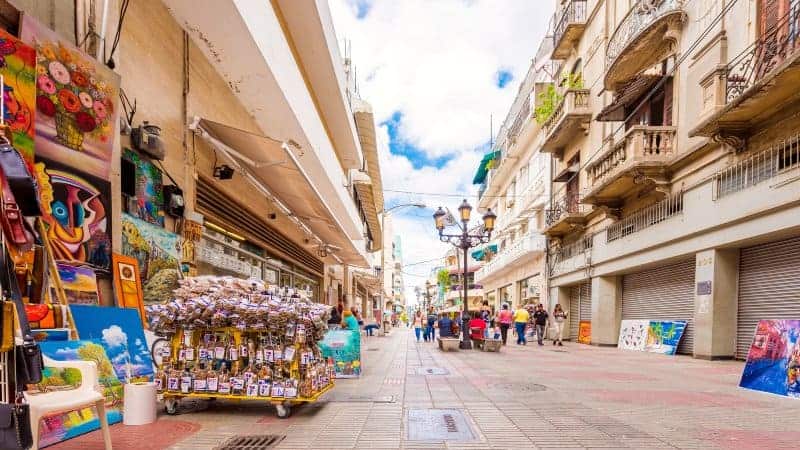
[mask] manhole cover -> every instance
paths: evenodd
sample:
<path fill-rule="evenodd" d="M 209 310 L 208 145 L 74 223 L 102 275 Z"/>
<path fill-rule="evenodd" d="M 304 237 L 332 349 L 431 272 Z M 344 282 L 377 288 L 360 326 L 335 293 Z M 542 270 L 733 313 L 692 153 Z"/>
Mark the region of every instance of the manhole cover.
<path fill-rule="evenodd" d="M 420 367 L 416 368 L 416 375 L 447 375 L 450 373 L 447 369 L 439 367 Z"/>
<path fill-rule="evenodd" d="M 224 442 L 219 446 L 215 447 L 215 450 L 257 450 L 273 448 L 286 438 L 284 435 L 275 435 L 270 434 L 266 435 L 244 435 L 232 437 Z"/>
<path fill-rule="evenodd" d="M 337 394 L 333 396 L 328 402 L 342 402 L 365 403 L 393 403 L 396 401 L 394 395 L 382 396 L 358 395 Z"/>
<path fill-rule="evenodd" d="M 528 383 L 495 383 L 490 385 L 491 388 L 498 389 L 507 390 L 515 392 L 539 392 L 547 390 L 546 386 L 540 384 Z"/>
<path fill-rule="evenodd" d="M 450 409 L 409 409 L 407 413 L 408 433 L 408 439 L 412 441 L 468 441 L 475 440 L 476 436 L 472 428 L 463 414 L 460 410 Z"/>

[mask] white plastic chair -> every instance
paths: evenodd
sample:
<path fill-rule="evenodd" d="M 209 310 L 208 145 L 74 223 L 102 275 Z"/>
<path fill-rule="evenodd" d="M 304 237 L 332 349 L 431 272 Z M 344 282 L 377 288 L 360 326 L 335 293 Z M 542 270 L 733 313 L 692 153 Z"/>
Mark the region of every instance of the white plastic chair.
<path fill-rule="evenodd" d="M 25 398 L 30 407 L 30 415 L 33 440 L 33 449 L 38 449 L 40 420 L 44 417 L 60 413 L 68 412 L 94 406 L 100 422 L 106 450 L 112 450 L 111 436 L 106 414 L 105 401 L 104 395 L 100 391 L 96 362 L 90 361 L 56 361 L 44 356 L 44 366 L 54 368 L 73 368 L 79 370 L 81 374 L 81 384 L 77 389 L 40 393 L 29 395 L 26 391 Z"/>

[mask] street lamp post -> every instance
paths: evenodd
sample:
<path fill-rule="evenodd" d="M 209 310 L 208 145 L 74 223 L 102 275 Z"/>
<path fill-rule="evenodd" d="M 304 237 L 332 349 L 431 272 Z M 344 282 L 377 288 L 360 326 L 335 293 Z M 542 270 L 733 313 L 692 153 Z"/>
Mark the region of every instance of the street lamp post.
<path fill-rule="evenodd" d="M 472 208 L 465 198 L 458 209 L 461 221 L 459 234 L 448 234 L 444 233 L 446 213 L 440 206 L 433 216 L 439 235 L 440 241 L 449 243 L 462 250 L 464 260 L 462 278 L 463 283 L 462 290 L 462 302 L 463 306 L 462 321 L 462 340 L 459 347 L 463 349 L 471 349 L 472 347 L 468 329 L 469 313 L 467 297 L 468 291 L 468 281 L 467 277 L 468 265 L 468 249 L 490 241 L 495 222 L 496 216 L 489 208 L 483 216 L 483 227 L 474 234 L 470 234 L 468 225 Z"/>

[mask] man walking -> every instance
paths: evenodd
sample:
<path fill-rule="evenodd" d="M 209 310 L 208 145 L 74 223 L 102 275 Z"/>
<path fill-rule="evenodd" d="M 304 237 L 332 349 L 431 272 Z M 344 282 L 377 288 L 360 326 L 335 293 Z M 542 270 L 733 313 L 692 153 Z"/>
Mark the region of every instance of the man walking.
<path fill-rule="evenodd" d="M 530 317 L 530 315 L 524 307 L 519 307 L 514 313 L 514 317 L 513 317 L 515 328 L 517 335 L 517 345 L 526 345 L 525 328 Z"/>
<path fill-rule="evenodd" d="M 435 313 L 434 307 L 430 307 L 427 317 L 427 327 L 426 329 L 430 342 L 435 342 L 435 329 L 434 324 L 435 326 L 437 320 L 437 316 Z"/>
<path fill-rule="evenodd" d="M 538 344 L 541 346 L 543 345 L 543 340 L 545 331 L 549 316 L 547 312 L 544 309 L 541 303 L 537 305 L 536 310 L 533 315 L 536 331 Z"/>

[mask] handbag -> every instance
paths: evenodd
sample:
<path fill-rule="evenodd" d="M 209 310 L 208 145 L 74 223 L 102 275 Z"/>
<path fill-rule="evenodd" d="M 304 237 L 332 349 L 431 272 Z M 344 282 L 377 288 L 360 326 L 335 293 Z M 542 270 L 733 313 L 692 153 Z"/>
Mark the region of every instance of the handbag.
<path fill-rule="evenodd" d="M 6 239 L 18 249 L 24 252 L 31 250 L 33 243 L 33 234 L 22 216 L 37 216 L 41 215 L 37 184 L 26 162 L 5 136 L 0 136 L 0 222 Z"/>
<path fill-rule="evenodd" d="M 14 305 L 16 312 L 16 317 L 20 324 L 23 343 L 15 347 L 15 370 L 17 390 L 25 390 L 28 384 L 39 384 L 42 379 L 42 371 L 44 366 L 42 354 L 38 343 L 34 340 L 20 292 L 16 277 L 13 270 L 12 264 L 7 257 L 5 246 L 2 250 L 2 262 L 3 267 L 0 273 L 3 277 L 3 286 L 8 289 L 7 293 Z"/>
<path fill-rule="evenodd" d="M 29 405 L 20 402 L 12 404 L 0 404 L 0 448 L 10 450 L 25 450 L 30 448 L 33 444 L 33 439 L 30 421 L 30 412 Z"/>

